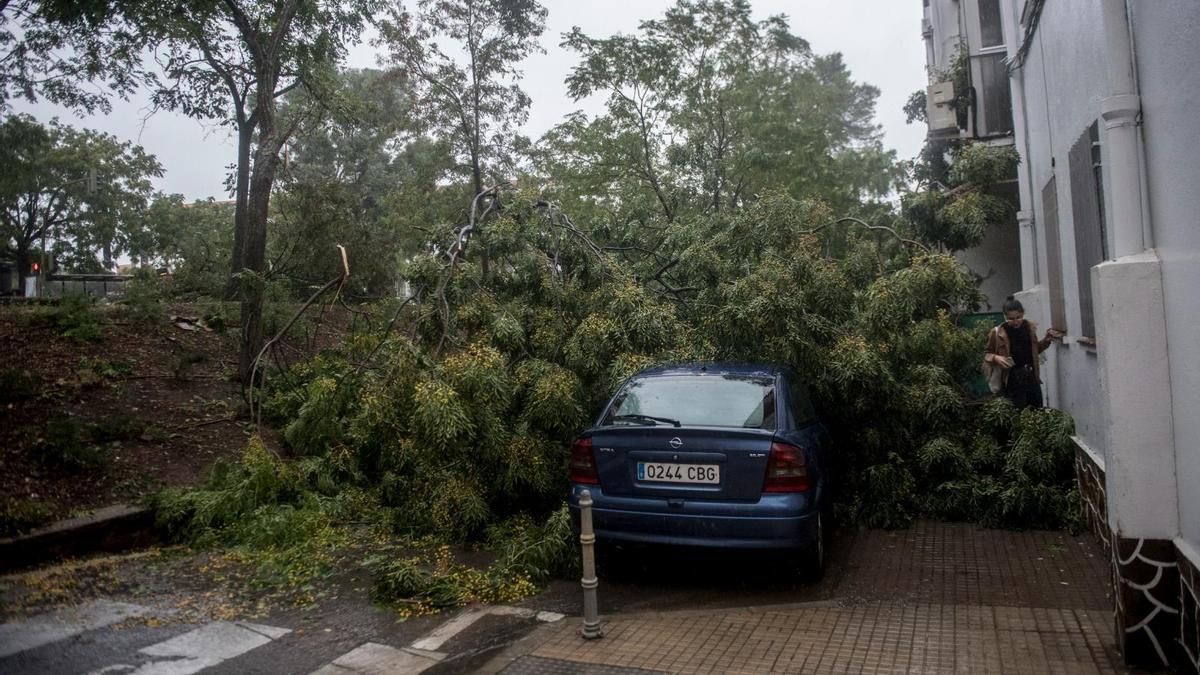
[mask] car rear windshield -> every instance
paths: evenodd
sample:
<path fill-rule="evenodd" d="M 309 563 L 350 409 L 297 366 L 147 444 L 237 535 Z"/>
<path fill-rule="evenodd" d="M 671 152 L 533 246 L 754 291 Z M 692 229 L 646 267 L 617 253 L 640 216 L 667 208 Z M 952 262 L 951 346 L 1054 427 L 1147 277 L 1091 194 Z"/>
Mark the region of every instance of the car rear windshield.
<path fill-rule="evenodd" d="M 697 375 L 646 376 L 632 381 L 617 395 L 602 424 L 606 426 L 626 424 L 670 424 L 672 420 L 684 425 L 753 428 L 774 430 L 776 422 L 775 384 L 773 378 L 729 375 Z M 657 423 L 647 417 L 662 418 Z"/>

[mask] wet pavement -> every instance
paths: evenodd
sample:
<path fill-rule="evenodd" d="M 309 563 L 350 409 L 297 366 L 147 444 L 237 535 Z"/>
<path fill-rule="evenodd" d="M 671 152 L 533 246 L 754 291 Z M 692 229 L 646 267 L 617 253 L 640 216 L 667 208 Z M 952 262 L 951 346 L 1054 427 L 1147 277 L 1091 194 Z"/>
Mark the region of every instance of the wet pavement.
<path fill-rule="evenodd" d="M 314 608 L 216 620 L 172 621 L 170 610 L 147 596 L 101 598 L 100 603 L 127 602 L 75 610 L 76 617 L 39 615 L 0 625 L 0 673 L 315 673 L 427 673 L 825 672 L 1066 672 L 1099 673 L 1123 672 L 1112 639 L 1107 556 L 1092 538 L 1055 532 L 1000 532 L 962 524 L 919 523 L 908 531 L 844 531 L 834 540 L 827 575 L 820 583 L 802 583 L 788 559 L 757 554 L 651 549 L 605 551 L 599 593 L 606 638 L 590 643 L 577 637 L 581 599 L 578 581 L 554 581 L 546 591 L 511 608 L 473 608 L 398 622 L 395 614 L 350 595 Z"/>

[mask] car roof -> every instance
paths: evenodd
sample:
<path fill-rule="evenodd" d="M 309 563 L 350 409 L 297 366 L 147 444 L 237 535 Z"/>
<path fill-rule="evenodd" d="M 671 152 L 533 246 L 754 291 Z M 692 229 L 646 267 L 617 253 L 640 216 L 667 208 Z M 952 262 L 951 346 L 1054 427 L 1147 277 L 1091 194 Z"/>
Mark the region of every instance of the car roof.
<path fill-rule="evenodd" d="M 773 377 L 790 371 L 788 367 L 777 364 L 761 362 L 686 362 L 660 365 L 647 368 L 638 372 L 634 377 L 648 377 L 670 375 L 691 375 L 699 373 L 767 377 Z"/>

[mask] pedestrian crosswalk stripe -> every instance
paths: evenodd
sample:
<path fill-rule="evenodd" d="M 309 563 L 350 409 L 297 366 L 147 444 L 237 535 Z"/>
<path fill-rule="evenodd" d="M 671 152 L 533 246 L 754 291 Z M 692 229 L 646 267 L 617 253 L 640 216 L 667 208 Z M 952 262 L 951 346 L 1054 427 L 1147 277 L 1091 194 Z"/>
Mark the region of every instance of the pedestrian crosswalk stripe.
<path fill-rule="evenodd" d="M 431 652 L 415 653 L 415 650 L 399 649 L 385 645 L 368 642 L 343 655 L 329 664 L 316 671 L 311 675 L 415 675 L 435 665 L 445 655 Z"/>
<path fill-rule="evenodd" d="M 564 615 L 553 612 L 540 612 L 533 609 L 499 605 L 466 610 L 435 629 L 421 639 L 412 644 L 413 648 L 423 650 L 437 650 L 449 640 L 486 615 L 514 616 L 530 619 L 534 618 L 542 622 L 555 622 L 562 619 Z"/>
<path fill-rule="evenodd" d="M 125 675 L 188 675 L 213 666 L 262 646 L 291 632 L 287 629 L 242 622 L 231 622 L 219 621 L 206 624 L 196 629 L 139 650 L 140 654 L 151 657 L 151 661 L 138 665 L 119 664 L 95 671 L 95 675 L 102 673 L 121 673 Z"/>
<path fill-rule="evenodd" d="M 0 624 L 0 658 L 5 657 L 66 639 L 82 633 L 115 624 L 130 618 L 148 614 L 149 608 L 132 604 L 99 600 L 81 606 L 68 608 L 39 616 L 23 622 Z"/>
<path fill-rule="evenodd" d="M 483 608 L 464 611 L 432 631 L 423 638 L 411 644 L 415 648 L 425 650 L 437 650 L 446 642 L 484 616 L 489 613 L 488 608 Z"/>

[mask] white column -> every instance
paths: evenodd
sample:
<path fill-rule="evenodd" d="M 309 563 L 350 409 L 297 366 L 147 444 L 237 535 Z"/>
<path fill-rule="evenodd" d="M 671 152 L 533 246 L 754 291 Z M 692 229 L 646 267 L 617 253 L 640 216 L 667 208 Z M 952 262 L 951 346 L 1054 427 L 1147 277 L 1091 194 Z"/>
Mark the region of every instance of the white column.
<path fill-rule="evenodd" d="M 1091 273 L 1096 296 L 1097 340 L 1100 356 L 1102 395 L 1108 418 L 1108 451 L 1106 461 L 1106 479 L 1109 523 L 1120 537 L 1147 539 L 1171 539 L 1178 534 L 1178 512 L 1171 390 L 1160 260 L 1152 250 L 1094 266 Z"/>

